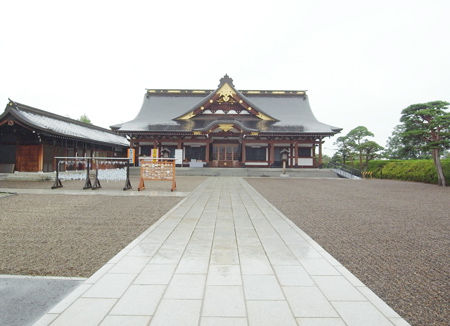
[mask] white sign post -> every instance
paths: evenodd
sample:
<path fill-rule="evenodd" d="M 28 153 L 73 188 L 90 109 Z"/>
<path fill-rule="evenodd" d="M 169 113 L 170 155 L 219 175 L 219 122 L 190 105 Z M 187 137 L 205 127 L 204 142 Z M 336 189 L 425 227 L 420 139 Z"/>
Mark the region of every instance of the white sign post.
<path fill-rule="evenodd" d="M 175 149 L 175 164 L 177 165 L 181 165 L 182 167 L 183 161 L 183 149 Z"/>

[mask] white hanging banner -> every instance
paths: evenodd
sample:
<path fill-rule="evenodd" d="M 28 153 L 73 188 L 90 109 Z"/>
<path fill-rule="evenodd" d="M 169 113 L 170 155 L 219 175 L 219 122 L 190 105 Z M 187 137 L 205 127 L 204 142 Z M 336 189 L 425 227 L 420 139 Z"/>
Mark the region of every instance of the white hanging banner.
<path fill-rule="evenodd" d="M 182 165 L 183 161 L 183 149 L 175 149 L 175 164 L 178 165 Z"/>

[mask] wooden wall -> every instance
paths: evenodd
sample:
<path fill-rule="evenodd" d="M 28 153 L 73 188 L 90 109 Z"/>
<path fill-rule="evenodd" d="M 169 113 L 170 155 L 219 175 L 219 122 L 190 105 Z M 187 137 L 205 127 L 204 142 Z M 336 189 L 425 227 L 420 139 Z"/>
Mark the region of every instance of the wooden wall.
<path fill-rule="evenodd" d="M 16 150 L 16 163 L 15 170 L 18 171 L 37 172 L 42 171 L 43 167 L 43 144 L 37 145 L 17 145 Z"/>

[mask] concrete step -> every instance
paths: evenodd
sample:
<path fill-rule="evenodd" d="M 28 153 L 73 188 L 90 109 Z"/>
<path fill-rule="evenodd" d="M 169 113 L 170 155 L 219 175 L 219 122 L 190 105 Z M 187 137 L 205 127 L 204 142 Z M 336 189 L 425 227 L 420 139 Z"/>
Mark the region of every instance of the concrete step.
<path fill-rule="evenodd" d="M 281 168 L 198 168 L 176 167 L 176 176 L 226 176 L 249 177 L 280 177 L 282 170 Z M 299 169 L 286 169 L 286 174 L 290 177 L 319 178 L 339 178 L 334 171 L 330 169 L 310 169 L 301 168 Z M 139 167 L 132 167 L 130 170 L 130 175 L 139 176 Z"/>

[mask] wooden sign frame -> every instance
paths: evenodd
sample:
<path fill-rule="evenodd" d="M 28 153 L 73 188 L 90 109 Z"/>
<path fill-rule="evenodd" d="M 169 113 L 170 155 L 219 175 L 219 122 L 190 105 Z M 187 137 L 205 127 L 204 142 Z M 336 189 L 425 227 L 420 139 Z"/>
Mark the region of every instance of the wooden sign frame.
<path fill-rule="evenodd" d="M 157 158 L 150 157 L 146 158 L 139 158 L 140 162 L 140 180 L 138 188 L 138 191 L 145 189 L 145 181 L 172 181 L 171 191 L 177 190 L 176 189 L 175 160 L 176 159 L 170 158 Z"/>

